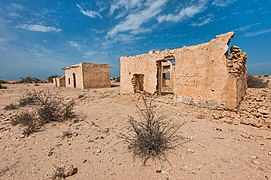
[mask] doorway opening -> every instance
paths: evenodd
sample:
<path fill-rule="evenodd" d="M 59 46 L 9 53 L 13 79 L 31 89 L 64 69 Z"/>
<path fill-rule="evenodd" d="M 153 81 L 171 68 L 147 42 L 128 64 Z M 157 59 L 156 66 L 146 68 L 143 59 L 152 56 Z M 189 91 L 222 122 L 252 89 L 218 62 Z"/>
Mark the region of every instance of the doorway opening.
<path fill-rule="evenodd" d="M 158 95 L 173 94 L 174 92 L 174 77 L 175 61 L 175 57 L 173 56 L 171 56 L 159 61 L 157 61 L 157 93 Z"/>
<path fill-rule="evenodd" d="M 133 87 L 135 93 L 142 92 L 144 91 L 144 75 L 142 74 L 134 74 L 132 80 L 131 79 Z"/>
<path fill-rule="evenodd" d="M 73 74 L 73 85 L 75 89 L 76 87 L 76 76 L 74 72 Z"/>

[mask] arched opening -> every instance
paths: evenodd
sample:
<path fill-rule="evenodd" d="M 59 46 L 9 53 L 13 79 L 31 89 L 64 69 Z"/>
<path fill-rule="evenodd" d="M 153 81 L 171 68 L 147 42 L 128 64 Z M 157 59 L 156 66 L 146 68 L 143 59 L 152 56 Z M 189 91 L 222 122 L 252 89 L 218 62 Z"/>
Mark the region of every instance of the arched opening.
<path fill-rule="evenodd" d="M 74 72 L 73 74 L 73 85 L 75 89 L 76 87 L 76 76 Z"/>

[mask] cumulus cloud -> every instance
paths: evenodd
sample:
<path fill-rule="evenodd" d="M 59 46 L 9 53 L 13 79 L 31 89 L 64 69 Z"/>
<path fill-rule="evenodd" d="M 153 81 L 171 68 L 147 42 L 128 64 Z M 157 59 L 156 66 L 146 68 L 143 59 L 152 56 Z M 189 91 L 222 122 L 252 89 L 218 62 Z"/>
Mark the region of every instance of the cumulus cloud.
<path fill-rule="evenodd" d="M 196 22 L 194 22 L 190 25 L 194 27 L 200 26 L 203 26 L 210 23 L 214 20 L 214 15 L 212 14 L 208 14 L 207 16 L 199 18 L 200 19 Z"/>
<path fill-rule="evenodd" d="M 102 18 L 102 16 L 98 13 L 94 11 L 90 10 L 85 10 L 78 4 L 75 5 L 79 8 L 79 10 L 83 15 L 93 18 L 97 17 Z"/>
<path fill-rule="evenodd" d="M 212 3 L 212 5 L 219 7 L 225 7 L 235 2 L 237 0 L 214 0 Z"/>
<path fill-rule="evenodd" d="M 159 23 L 166 21 L 169 22 L 177 22 L 187 19 L 185 18 L 190 18 L 194 16 L 199 13 L 203 12 L 205 9 L 207 5 L 207 1 L 206 0 L 202 0 L 198 2 L 199 3 L 195 5 L 191 5 L 186 7 L 181 8 L 179 12 L 176 14 L 174 14 L 160 15 L 157 19 Z"/>
<path fill-rule="evenodd" d="M 45 32 L 60 32 L 63 30 L 55 27 L 49 26 L 40 25 L 36 24 L 22 24 L 15 27 L 17 28 L 30 31 Z"/>
<path fill-rule="evenodd" d="M 142 27 L 142 25 L 145 23 L 149 21 L 159 14 L 162 10 L 163 6 L 169 1 L 167 0 L 158 0 L 154 1 L 148 2 L 149 6 L 135 13 L 134 13 L 127 15 L 125 19 L 118 24 L 107 33 L 107 37 L 110 38 L 115 37 L 117 34 L 125 32 L 135 32 L 133 33 L 139 32 L 143 32 L 147 30 Z"/>

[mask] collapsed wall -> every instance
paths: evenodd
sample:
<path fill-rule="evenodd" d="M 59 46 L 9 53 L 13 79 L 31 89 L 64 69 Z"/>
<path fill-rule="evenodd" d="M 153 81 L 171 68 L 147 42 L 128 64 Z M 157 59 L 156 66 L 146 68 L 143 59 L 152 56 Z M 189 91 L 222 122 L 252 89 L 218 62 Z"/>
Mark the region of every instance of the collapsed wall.
<path fill-rule="evenodd" d="M 237 107 L 245 94 L 246 86 L 246 63 L 247 55 L 236 46 L 232 46 L 230 53 L 228 52 L 230 40 L 234 35 L 233 31 L 225 34 L 219 35 L 214 39 L 207 43 L 194 46 L 179 48 L 179 49 L 160 51 L 150 51 L 149 54 L 145 54 L 134 56 L 124 56 L 120 58 L 121 80 L 121 93 L 134 93 L 138 90 L 152 94 L 159 93 L 159 83 L 161 79 L 161 62 L 165 62 L 169 59 L 175 59 L 175 68 L 170 70 L 174 72 L 172 83 L 173 91 L 176 101 L 181 102 L 190 103 L 210 108 L 222 108 L 233 109 Z M 135 82 L 143 82 L 138 89 L 135 85 Z"/>
<path fill-rule="evenodd" d="M 233 109 L 238 106 L 242 98 L 245 94 L 246 84 L 246 66 L 245 66 L 247 55 L 241 51 L 237 54 L 232 54 L 237 52 L 237 48 L 231 48 L 231 53 L 228 55 L 229 44 L 234 35 L 233 31 L 225 34 L 219 35 L 214 39 L 207 43 L 194 46 L 186 47 L 173 51 L 176 58 L 175 79 L 175 89 L 174 89 L 177 101 L 183 102 L 187 102 L 210 108 L 222 108 Z"/>

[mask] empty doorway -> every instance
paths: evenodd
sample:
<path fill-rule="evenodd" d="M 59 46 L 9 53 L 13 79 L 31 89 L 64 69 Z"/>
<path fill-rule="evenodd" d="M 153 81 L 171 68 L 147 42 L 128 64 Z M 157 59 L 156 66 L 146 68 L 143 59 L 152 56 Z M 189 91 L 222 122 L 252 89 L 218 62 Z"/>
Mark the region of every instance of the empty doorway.
<path fill-rule="evenodd" d="M 159 61 L 157 61 L 157 94 L 160 95 L 169 94 L 173 94 L 174 92 L 174 73 L 175 63 L 175 59 L 173 56 Z"/>
<path fill-rule="evenodd" d="M 73 75 L 73 87 L 76 88 L 76 76 L 74 72 Z"/>
<path fill-rule="evenodd" d="M 139 92 L 143 92 L 144 90 L 144 75 L 142 74 L 134 74 L 132 80 L 133 88 L 135 93 Z"/>

